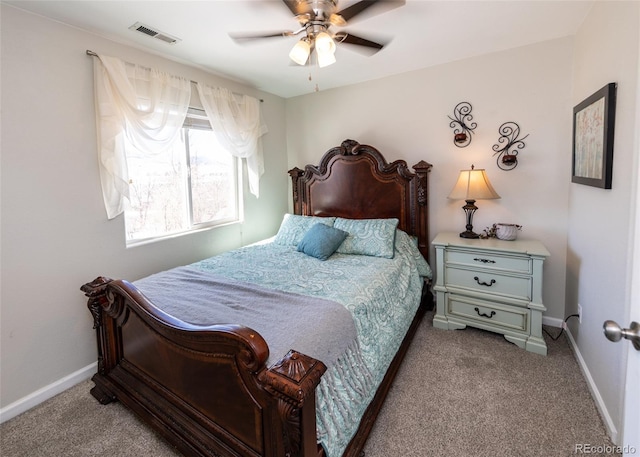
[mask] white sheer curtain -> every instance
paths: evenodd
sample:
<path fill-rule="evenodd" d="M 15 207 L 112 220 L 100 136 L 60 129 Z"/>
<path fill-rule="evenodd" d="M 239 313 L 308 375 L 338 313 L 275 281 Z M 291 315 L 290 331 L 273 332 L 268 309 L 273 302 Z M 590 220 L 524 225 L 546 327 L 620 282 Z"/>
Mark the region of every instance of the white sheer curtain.
<path fill-rule="evenodd" d="M 190 80 L 175 76 L 156 70 L 125 62 L 117 58 L 99 55 L 94 61 L 95 96 L 99 162 L 103 196 L 108 218 L 113 218 L 123 212 L 124 197 L 129 198 L 129 181 L 125 150 L 125 145 L 127 141 L 143 154 L 157 154 L 167 149 L 177 137 L 183 125 L 189 105 L 191 90 Z"/>
<path fill-rule="evenodd" d="M 260 101 L 252 97 L 244 95 L 234 95 L 229 89 L 214 87 L 198 83 L 197 87 L 202 103 L 219 143 L 232 155 L 246 160 L 247 166 L 250 192 L 257 197 L 259 196 L 259 180 L 264 171 L 264 167 L 260 137 L 267 132 L 266 126 L 262 123 L 260 113 Z"/>

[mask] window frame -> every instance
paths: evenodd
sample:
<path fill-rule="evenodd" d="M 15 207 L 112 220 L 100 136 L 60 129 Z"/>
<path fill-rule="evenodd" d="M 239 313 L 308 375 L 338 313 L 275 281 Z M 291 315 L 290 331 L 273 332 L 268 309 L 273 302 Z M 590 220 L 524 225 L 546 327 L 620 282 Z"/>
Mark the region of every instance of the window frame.
<path fill-rule="evenodd" d="M 189 130 L 204 130 L 213 131 L 204 109 L 189 107 L 182 129 L 185 135 L 185 146 L 184 150 L 186 170 L 186 191 L 189 225 L 186 229 L 151 237 L 129 239 L 125 227 L 125 239 L 127 248 L 143 245 L 213 229 L 220 227 L 244 222 L 243 167 L 240 158 L 232 155 L 233 173 L 235 177 L 235 190 L 234 194 L 236 211 L 234 216 L 213 221 L 194 223 L 193 190 L 192 186 L 191 157 L 189 141 Z M 131 211 L 130 207 L 125 209 L 125 225 L 126 223 L 126 211 Z"/>

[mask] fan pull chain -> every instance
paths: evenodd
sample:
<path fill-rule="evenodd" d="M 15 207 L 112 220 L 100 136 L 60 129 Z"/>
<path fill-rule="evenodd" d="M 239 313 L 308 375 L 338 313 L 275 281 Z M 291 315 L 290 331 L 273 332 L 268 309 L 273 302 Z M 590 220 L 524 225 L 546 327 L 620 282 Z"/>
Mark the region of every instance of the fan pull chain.
<path fill-rule="evenodd" d="M 319 92 L 319 87 L 317 83 L 316 82 L 314 89 L 315 92 Z M 310 82 L 313 81 L 313 78 L 311 73 L 309 73 L 308 79 Z"/>

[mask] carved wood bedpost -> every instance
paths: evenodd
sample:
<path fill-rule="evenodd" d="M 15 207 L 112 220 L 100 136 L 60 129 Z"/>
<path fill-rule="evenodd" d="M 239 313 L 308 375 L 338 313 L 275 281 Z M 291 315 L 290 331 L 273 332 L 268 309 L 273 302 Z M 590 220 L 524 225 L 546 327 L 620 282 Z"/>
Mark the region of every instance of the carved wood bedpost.
<path fill-rule="evenodd" d="M 317 442 L 316 425 L 316 411 L 315 390 L 327 368 L 322 362 L 291 349 L 286 356 L 260 375 L 259 379 L 268 391 L 278 398 L 278 410 L 283 423 L 286 456 L 314 457 L 323 454 Z"/>
<path fill-rule="evenodd" d="M 419 234 L 419 249 L 427 261 L 429 261 L 428 214 L 428 182 L 427 175 L 430 171 L 432 165 L 422 160 L 413 166 L 416 175 L 415 180 L 415 191 L 418 204 L 416 217 L 417 221 L 417 230 Z"/>
<path fill-rule="evenodd" d="M 98 357 L 97 363 L 98 365 L 97 369 L 98 373 L 103 375 L 116 366 L 118 362 L 115 356 L 117 353 L 114 340 L 108 336 L 114 334 L 114 322 L 110 319 L 103 319 L 103 311 L 112 308 L 115 303 L 115 297 L 107 295 L 107 287 L 112 281 L 112 279 L 100 276 L 93 281 L 82 286 L 81 290 L 88 298 L 87 305 L 92 315 L 94 322 L 93 328 L 96 330 Z M 97 381 L 90 392 L 101 404 L 107 404 L 115 400 L 115 396 L 102 387 Z"/>
<path fill-rule="evenodd" d="M 302 192 L 304 192 L 302 183 L 300 179 L 304 174 L 304 171 L 296 167 L 288 171 L 292 181 L 292 187 L 293 209 L 294 214 L 305 214 L 302 212 L 303 206 L 303 197 Z"/>

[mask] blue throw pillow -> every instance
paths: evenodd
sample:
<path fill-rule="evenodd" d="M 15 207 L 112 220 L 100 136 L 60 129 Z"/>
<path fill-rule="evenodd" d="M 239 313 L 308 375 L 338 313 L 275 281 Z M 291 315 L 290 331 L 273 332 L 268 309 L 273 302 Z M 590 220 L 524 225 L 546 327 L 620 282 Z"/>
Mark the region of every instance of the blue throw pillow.
<path fill-rule="evenodd" d="M 342 230 L 331 227 L 322 223 L 315 223 L 307 232 L 297 246 L 297 250 L 315 258 L 322 260 L 326 260 L 332 255 L 345 239 L 349 233 Z"/>

